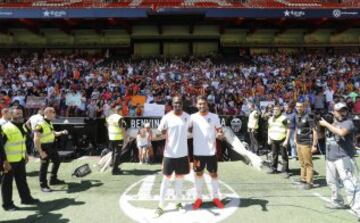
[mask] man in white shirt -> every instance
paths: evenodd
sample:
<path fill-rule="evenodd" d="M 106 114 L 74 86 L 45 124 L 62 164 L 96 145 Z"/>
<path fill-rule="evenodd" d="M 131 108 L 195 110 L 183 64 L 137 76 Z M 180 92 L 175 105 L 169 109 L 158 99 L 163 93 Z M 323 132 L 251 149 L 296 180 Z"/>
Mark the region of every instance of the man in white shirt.
<path fill-rule="evenodd" d="M 44 120 L 43 113 L 44 115 L 44 108 L 41 108 L 39 109 L 37 114 L 31 116 L 26 123 L 26 126 L 30 129 L 32 130 L 35 129 L 36 125 Z"/>
<path fill-rule="evenodd" d="M 191 127 L 193 135 L 193 150 L 194 152 L 193 167 L 195 174 L 196 172 L 195 181 L 196 194 L 197 198 L 193 206 L 193 210 L 199 209 L 203 203 L 202 198 L 202 190 L 204 181 L 203 176 L 205 167 L 208 170 L 211 180 L 213 203 L 219 208 L 224 208 L 224 204 L 219 200 L 219 186 L 217 170 L 218 169 L 216 153 L 216 138 L 222 139 L 224 137 L 220 121 L 219 116 L 209 111 L 208 103 L 206 98 L 200 95 L 197 99 L 197 104 L 198 112 L 191 115 Z"/>
<path fill-rule="evenodd" d="M 37 125 L 39 123 L 44 121 L 44 108 L 40 108 L 37 114 L 33 115 L 27 120 L 25 124 L 27 128 L 28 129 L 32 131 L 33 131 Z M 27 143 L 28 143 L 28 147 L 29 151 L 32 155 L 35 155 L 35 150 L 33 142 L 33 140 L 29 140 Z M 33 137 L 33 132 L 31 132 L 30 138 L 32 139 Z"/>
<path fill-rule="evenodd" d="M 162 166 L 163 177 L 160 189 L 160 199 L 159 206 L 156 211 L 156 215 L 159 216 L 164 213 L 164 204 L 166 193 L 170 183 L 171 176 L 175 171 L 175 193 L 178 204 L 176 205 L 177 209 L 183 208 L 179 200 L 181 197 L 183 180 L 183 176 L 189 173 L 190 169 L 190 165 L 188 157 L 188 153 L 187 138 L 190 121 L 190 115 L 183 111 L 181 97 L 175 96 L 172 100 L 173 111 L 171 111 L 162 117 L 158 130 L 163 134 L 165 134 L 166 140 L 165 144 L 163 162 Z"/>

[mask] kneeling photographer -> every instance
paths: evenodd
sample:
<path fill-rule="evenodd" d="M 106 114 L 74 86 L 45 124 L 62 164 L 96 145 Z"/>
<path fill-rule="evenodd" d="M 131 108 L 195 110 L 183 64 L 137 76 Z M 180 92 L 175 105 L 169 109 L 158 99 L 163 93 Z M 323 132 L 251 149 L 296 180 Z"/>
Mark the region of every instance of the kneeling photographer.
<path fill-rule="evenodd" d="M 327 129 L 326 136 L 326 179 L 331 191 L 331 203 L 326 204 L 326 207 L 332 209 L 347 208 L 339 192 L 339 182 L 343 182 L 342 183 L 346 192 L 348 204 L 355 213 L 360 221 L 360 184 L 357 165 L 354 159 L 355 151 L 353 143 L 353 135 L 355 131 L 355 127 L 353 122 L 349 117 L 348 108 L 344 102 L 339 102 L 334 105 L 334 123 L 332 124 L 322 118 L 319 122 L 319 124 Z"/>

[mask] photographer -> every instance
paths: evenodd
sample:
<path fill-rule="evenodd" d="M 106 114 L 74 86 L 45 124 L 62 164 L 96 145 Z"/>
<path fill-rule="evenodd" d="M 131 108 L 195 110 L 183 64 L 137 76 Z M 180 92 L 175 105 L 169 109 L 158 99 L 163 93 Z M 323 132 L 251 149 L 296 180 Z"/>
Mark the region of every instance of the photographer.
<path fill-rule="evenodd" d="M 316 151 L 317 141 L 317 134 L 315 126 L 315 120 L 309 114 L 305 112 L 305 107 L 303 102 L 297 102 L 296 105 L 297 115 L 296 119 L 295 140 L 294 140 L 296 145 L 301 169 L 300 174 L 300 178 L 299 182 L 302 184 L 304 189 L 308 190 L 314 187 L 313 180 L 313 170 L 312 153 Z"/>
<path fill-rule="evenodd" d="M 334 123 L 331 124 L 323 119 L 319 120 L 319 124 L 327 129 L 326 140 L 327 153 L 326 154 L 326 178 L 331 190 L 331 203 L 326 204 L 326 207 L 333 209 L 345 208 L 342 197 L 339 193 L 339 180 L 343 183 L 347 196 L 347 200 L 350 207 L 356 214 L 360 222 L 360 185 L 357 165 L 354 159 L 355 151 L 353 143 L 353 135 L 355 131 L 355 127 L 353 121 L 348 116 L 348 108 L 344 102 L 339 102 L 334 105 Z"/>

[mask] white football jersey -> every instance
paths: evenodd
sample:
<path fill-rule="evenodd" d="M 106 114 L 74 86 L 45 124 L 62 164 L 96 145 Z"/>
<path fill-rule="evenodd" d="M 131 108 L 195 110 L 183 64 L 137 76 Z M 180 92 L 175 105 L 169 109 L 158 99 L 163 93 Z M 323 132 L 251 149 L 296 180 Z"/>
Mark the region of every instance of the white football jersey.
<path fill-rule="evenodd" d="M 201 115 L 198 111 L 197 113 L 191 115 L 191 125 L 193 128 L 193 143 L 194 155 L 203 156 L 212 156 L 216 154 L 216 137 L 217 129 L 221 128 L 219 116 L 213 113 L 209 112 L 205 115 Z"/>
<path fill-rule="evenodd" d="M 164 152 L 164 157 L 173 158 L 177 158 L 184 157 L 188 155 L 188 148 L 187 143 L 188 135 L 188 131 L 190 123 L 190 115 L 184 112 L 179 116 L 175 115 L 173 111 L 171 111 L 162 118 L 158 127 L 158 130 L 161 131 L 166 130 L 166 140 Z"/>

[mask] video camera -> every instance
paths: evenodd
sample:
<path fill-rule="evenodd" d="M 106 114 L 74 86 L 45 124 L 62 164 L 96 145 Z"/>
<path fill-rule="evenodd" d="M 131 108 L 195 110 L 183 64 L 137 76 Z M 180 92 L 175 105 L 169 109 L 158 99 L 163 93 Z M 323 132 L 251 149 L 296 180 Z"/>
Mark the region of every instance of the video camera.
<path fill-rule="evenodd" d="M 310 119 L 314 121 L 317 126 L 319 126 L 319 122 L 322 118 L 326 121 L 331 124 L 334 122 L 334 115 L 331 113 L 310 113 L 309 116 Z"/>

